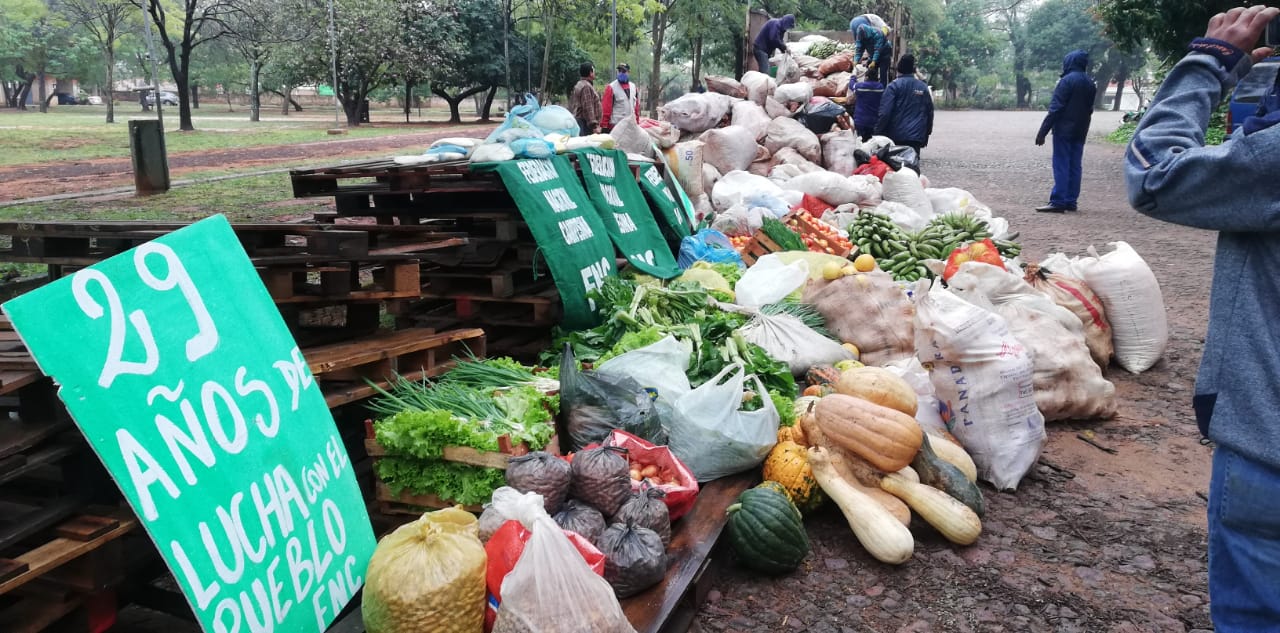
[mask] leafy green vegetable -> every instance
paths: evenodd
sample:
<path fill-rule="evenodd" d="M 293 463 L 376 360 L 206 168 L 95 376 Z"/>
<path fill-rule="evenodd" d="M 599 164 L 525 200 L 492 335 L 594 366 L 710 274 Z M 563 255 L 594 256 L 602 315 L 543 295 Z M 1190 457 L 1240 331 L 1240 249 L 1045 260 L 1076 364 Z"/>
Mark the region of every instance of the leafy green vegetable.
<path fill-rule="evenodd" d="M 437 409 L 425 411 L 409 409 L 377 421 L 374 425 L 375 439 L 392 455 L 402 455 L 423 458 L 439 458 L 445 446 L 466 446 L 483 451 L 498 451 L 498 436 L 478 421 L 453 415 L 450 411 Z"/>
<path fill-rule="evenodd" d="M 797 234 L 780 221 L 772 218 L 765 218 L 762 224 L 761 230 L 779 247 L 785 251 L 806 251 L 808 250 L 803 241 Z"/>
<path fill-rule="evenodd" d="M 761 313 L 767 315 L 787 315 L 797 318 L 808 327 L 824 337 L 839 341 L 826 327 L 825 317 L 811 304 L 805 304 L 788 297 L 778 302 L 761 306 Z"/>
<path fill-rule="evenodd" d="M 494 424 L 492 432 L 504 431 L 509 437 L 514 445 L 524 441 L 533 449 L 540 449 L 548 443 L 555 431 L 554 427 L 553 412 L 558 409 L 559 396 L 555 396 L 555 407 L 549 411 L 547 404 L 547 397 L 531 386 L 520 386 L 498 391 L 494 397 L 495 401 L 505 414 L 501 422 Z"/>
<path fill-rule="evenodd" d="M 436 460 L 427 460 L 399 457 L 385 457 L 375 461 L 375 473 L 397 496 L 404 489 L 415 495 L 432 494 L 444 500 L 469 505 L 479 505 L 489 501 L 493 491 L 505 484 L 505 474 L 503 470 Z"/>
<path fill-rule="evenodd" d="M 648 327 L 637 331 L 626 332 L 614 346 L 595 361 L 597 365 L 617 356 L 655 343 L 667 336 L 656 327 Z"/>
<path fill-rule="evenodd" d="M 736 264 L 728 263 L 716 263 L 696 262 L 694 266 L 705 263 L 713 270 L 720 274 L 731 286 L 736 286 L 737 281 L 740 279 L 745 270 L 745 268 Z"/>
<path fill-rule="evenodd" d="M 780 426 L 786 427 L 793 426 L 796 422 L 794 411 L 794 398 L 785 395 L 771 389 L 769 396 L 778 412 L 780 417 Z"/>

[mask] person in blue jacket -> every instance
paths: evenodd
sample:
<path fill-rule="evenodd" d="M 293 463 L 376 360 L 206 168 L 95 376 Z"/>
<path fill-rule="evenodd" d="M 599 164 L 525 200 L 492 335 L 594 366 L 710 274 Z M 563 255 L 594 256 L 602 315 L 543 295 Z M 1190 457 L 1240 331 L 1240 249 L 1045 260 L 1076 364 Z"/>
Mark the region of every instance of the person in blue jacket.
<path fill-rule="evenodd" d="M 1055 212 L 1076 211 L 1081 184 L 1083 152 L 1091 120 L 1096 92 L 1094 80 L 1087 75 L 1088 53 L 1082 50 L 1069 52 L 1064 59 L 1062 75 L 1054 91 L 1048 111 L 1035 140 L 1037 146 L 1043 145 L 1049 132 L 1053 133 L 1053 167 L 1054 185 L 1047 205 L 1035 208 L 1039 212 Z"/>
<path fill-rule="evenodd" d="M 753 54 L 757 64 L 759 72 L 769 74 L 770 66 L 769 60 L 775 50 L 786 52 L 785 33 L 795 27 L 795 18 L 793 14 L 786 14 L 780 18 L 776 18 L 768 20 L 757 35 L 753 47 Z"/>
<path fill-rule="evenodd" d="M 861 63 L 864 53 L 869 56 L 868 71 L 877 73 L 881 83 L 888 83 L 888 67 L 892 59 L 892 47 L 887 38 L 889 30 L 887 26 L 878 26 L 862 16 L 851 21 L 855 48 L 854 53 L 854 63 Z"/>
<path fill-rule="evenodd" d="M 1270 48 L 1254 48 L 1267 23 L 1280 15 L 1280 9 L 1257 6 L 1237 8 L 1210 18 L 1205 37 L 1192 41 L 1189 53 L 1172 68 L 1140 123 L 1126 152 L 1124 170 L 1130 204 L 1142 214 L 1172 223 L 1217 232 L 1207 333 L 1191 406 L 1202 434 L 1214 441 L 1208 508 L 1208 577 L 1210 614 L 1216 633 L 1276 632 L 1280 617 L 1280 472 L 1280 331 L 1275 316 L 1280 313 L 1280 189 L 1275 183 L 1280 167 L 1280 112 L 1264 112 L 1247 119 L 1241 131 L 1221 145 L 1205 146 L 1206 126 L 1218 105 L 1255 63 L 1273 52 Z M 1280 103 L 1280 85 L 1270 92 L 1271 104 Z"/>
<path fill-rule="evenodd" d="M 926 83 L 915 76 L 915 56 L 907 54 L 900 59 L 897 67 L 898 77 L 885 88 L 880 104 L 878 121 L 875 126 L 876 135 L 888 136 L 896 145 L 913 147 L 919 155 L 922 148 L 926 146 L 933 129 L 934 107 L 930 89 Z"/>
<path fill-rule="evenodd" d="M 863 142 L 868 141 L 876 132 L 879 116 L 879 111 L 885 87 L 877 78 L 869 73 L 851 78 L 850 92 L 854 95 L 853 121 L 855 131 Z"/>

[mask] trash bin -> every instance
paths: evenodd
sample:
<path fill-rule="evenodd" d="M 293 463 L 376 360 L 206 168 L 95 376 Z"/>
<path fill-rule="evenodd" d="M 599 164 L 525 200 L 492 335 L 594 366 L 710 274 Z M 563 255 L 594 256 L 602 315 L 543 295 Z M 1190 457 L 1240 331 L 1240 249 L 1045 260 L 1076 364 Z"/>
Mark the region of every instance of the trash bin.
<path fill-rule="evenodd" d="M 170 189 L 170 176 L 163 130 L 158 120 L 130 120 L 129 125 L 130 146 L 135 182 L 136 195 L 145 195 L 165 192 Z"/>

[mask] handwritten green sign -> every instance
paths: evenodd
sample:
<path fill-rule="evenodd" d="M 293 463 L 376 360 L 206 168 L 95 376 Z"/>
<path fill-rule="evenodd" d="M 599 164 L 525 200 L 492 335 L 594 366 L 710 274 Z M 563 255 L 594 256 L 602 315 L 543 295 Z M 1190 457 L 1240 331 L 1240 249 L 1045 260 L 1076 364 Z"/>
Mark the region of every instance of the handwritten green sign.
<path fill-rule="evenodd" d="M 323 631 L 358 590 L 376 543 L 349 458 L 318 385 L 227 220 L 219 215 L 164 236 L 5 303 L 2 307 L 43 371 L 59 383 L 61 399 L 126 496 L 183 589 L 205 631 L 223 633 L 262 631 Z"/>

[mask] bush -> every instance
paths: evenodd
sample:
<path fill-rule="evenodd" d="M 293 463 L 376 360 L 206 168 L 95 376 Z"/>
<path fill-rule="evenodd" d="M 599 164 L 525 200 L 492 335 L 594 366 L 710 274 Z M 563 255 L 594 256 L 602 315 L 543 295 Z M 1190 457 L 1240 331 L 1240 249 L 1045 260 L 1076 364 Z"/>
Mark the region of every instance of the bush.
<path fill-rule="evenodd" d="M 1218 145 L 1224 142 L 1226 137 L 1225 107 L 1219 109 L 1213 113 L 1207 130 L 1205 134 L 1205 145 Z M 1109 142 L 1123 145 L 1127 145 L 1132 139 L 1137 127 L 1137 122 L 1122 123 L 1122 125 L 1106 137 Z"/>

